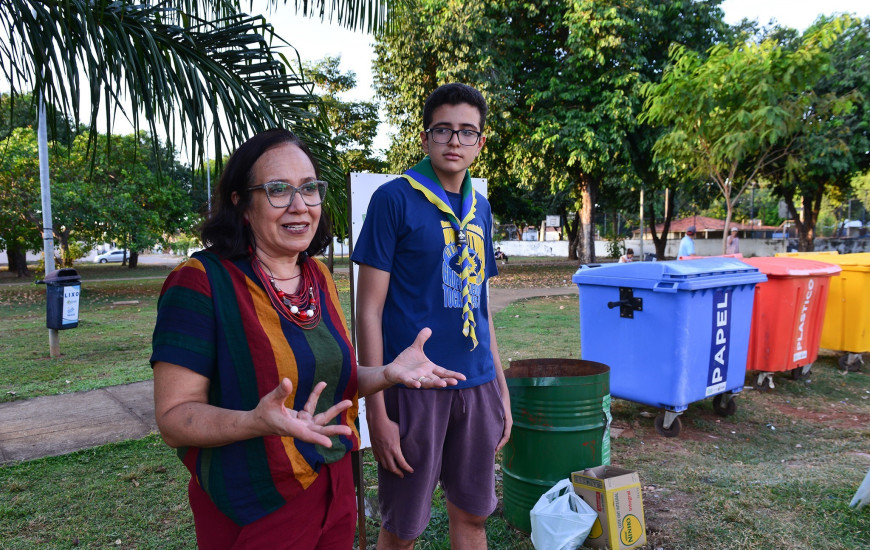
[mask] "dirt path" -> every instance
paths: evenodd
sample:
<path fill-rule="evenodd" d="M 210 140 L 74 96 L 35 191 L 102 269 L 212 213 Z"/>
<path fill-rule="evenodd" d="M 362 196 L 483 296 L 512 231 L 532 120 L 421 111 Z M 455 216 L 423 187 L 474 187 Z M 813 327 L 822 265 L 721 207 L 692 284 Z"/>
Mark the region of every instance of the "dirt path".
<path fill-rule="evenodd" d="M 520 288 L 516 289 L 496 288 L 490 288 L 490 309 L 493 314 L 498 313 L 514 301 L 533 297 L 577 294 L 577 285 L 571 285 L 569 286 L 550 288 Z"/>

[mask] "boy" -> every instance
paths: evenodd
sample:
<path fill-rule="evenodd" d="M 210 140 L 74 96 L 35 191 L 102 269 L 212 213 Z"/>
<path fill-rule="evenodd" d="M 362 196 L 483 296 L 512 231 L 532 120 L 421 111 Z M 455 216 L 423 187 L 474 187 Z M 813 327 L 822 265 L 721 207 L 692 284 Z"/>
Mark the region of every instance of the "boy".
<path fill-rule="evenodd" d="M 359 363 L 377 365 L 399 353 L 416 335 L 415 327 L 430 327 L 434 331 L 427 352 L 432 362 L 463 373 L 467 378 L 449 391 L 418 390 L 412 395 L 396 386 L 367 399 L 367 417 L 374 455 L 379 464 L 379 500 L 382 524 L 378 542 L 378 549 L 410 549 L 429 523 L 433 490 L 440 481 L 447 501 L 451 549 L 486 549 L 485 521 L 495 508 L 494 455 L 508 440 L 512 423 L 507 387 L 500 362 L 489 308 L 486 278 L 497 275 L 492 244 L 492 215 L 487 199 L 473 191 L 468 169 L 486 142 L 483 129 L 488 108 L 482 94 L 473 88 L 457 83 L 440 86 L 425 100 L 421 144 L 426 157 L 402 177 L 387 183 L 374 192 L 352 260 L 360 265 L 357 299 Z"/>

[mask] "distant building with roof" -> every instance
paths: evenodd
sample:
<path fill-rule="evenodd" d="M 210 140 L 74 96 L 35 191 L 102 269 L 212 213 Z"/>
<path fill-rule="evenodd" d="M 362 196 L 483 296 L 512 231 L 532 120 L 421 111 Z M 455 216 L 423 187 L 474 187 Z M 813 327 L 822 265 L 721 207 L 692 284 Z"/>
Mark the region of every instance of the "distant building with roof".
<path fill-rule="evenodd" d="M 725 228 L 725 220 L 697 215 L 671 220 L 667 240 L 678 240 L 685 236 L 687 228 L 695 225 L 696 231 L 695 239 L 722 239 Z M 738 236 L 748 238 L 772 238 L 775 232 L 783 232 L 783 226 L 771 226 L 744 224 L 732 221 L 731 226 L 738 228 Z M 660 235 L 665 224 L 661 223 L 656 225 L 656 234 Z M 636 228 L 633 232 L 633 238 L 639 238 L 640 230 Z M 649 232 L 645 227 L 644 234 L 645 238 L 651 239 Z"/>

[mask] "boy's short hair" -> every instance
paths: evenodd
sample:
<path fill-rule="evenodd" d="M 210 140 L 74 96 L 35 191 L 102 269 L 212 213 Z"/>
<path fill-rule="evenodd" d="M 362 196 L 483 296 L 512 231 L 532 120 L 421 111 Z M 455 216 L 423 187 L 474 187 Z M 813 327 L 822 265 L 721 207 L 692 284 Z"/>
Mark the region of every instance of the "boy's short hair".
<path fill-rule="evenodd" d="M 459 83 L 450 83 L 441 86 L 431 93 L 424 103 L 423 112 L 423 130 L 429 129 L 432 120 L 433 112 L 439 107 L 443 105 L 456 105 L 465 103 L 477 108 L 480 113 L 480 129 L 483 130 L 488 111 L 488 107 L 485 99 L 481 93 L 473 87 Z"/>

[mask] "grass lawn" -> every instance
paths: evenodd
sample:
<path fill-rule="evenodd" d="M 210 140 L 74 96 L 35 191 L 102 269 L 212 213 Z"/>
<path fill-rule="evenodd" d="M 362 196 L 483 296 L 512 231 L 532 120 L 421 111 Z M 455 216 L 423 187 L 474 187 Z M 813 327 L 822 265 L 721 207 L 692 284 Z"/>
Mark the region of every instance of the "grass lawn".
<path fill-rule="evenodd" d="M 150 379 L 151 371 L 148 360 L 151 336 L 156 314 L 156 302 L 164 277 L 129 280 L 83 281 L 79 309 L 79 324 L 77 328 L 59 331 L 61 357 L 49 358 L 48 334 L 45 324 L 45 288 L 41 285 L 0 285 L 0 305 L 4 312 L 0 324 L 0 402 L 64 392 L 77 391 Z"/>
<path fill-rule="evenodd" d="M 612 464 L 639 471 L 647 520 L 648 549 L 756 549 L 803 548 L 839 550 L 870 548 L 870 507 L 858 512 L 847 505 L 870 465 L 870 375 L 862 373 L 841 374 L 834 356 L 818 360 L 809 379 L 798 381 L 777 374 L 775 391 L 744 390 L 737 398 L 737 414 L 723 419 L 714 413 L 709 399 L 692 404 L 682 417 L 683 429 L 678 438 L 664 439 L 653 429 L 656 408 L 616 399 L 612 405 Z M 194 548 L 192 519 L 186 502 L 187 471 L 156 434 L 142 439 L 108 445 L 68 455 L 0 466 L 0 547 L 5 549 L 58 548 Z M 146 379 L 151 375 L 147 360 L 160 277 L 133 281 L 105 281 L 96 270 L 83 285 L 80 327 L 61 332 L 62 358 L 48 359 L 42 287 L 0 284 L 0 353 L 0 402 Z M 494 317 L 503 364 L 517 359 L 579 356 L 580 344 L 576 295 L 516 301 Z M 500 265 L 502 276 L 493 287 L 564 286 L 576 267 L 568 262 L 532 266 L 516 264 Z M 491 549 L 532 549 L 528 536 L 505 524 L 500 507 L 486 524 Z M 417 548 L 448 549 L 446 510 L 440 493 L 433 498 L 433 517 Z M 364 453 L 368 502 L 376 502 L 376 473 L 371 452 Z M 379 524 L 376 517 L 368 518 L 368 546 L 373 549 Z M 335 278 L 347 305 L 348 279 L 339 273 Z M 115 304 L 138 300 L 133 306 Z"/>

